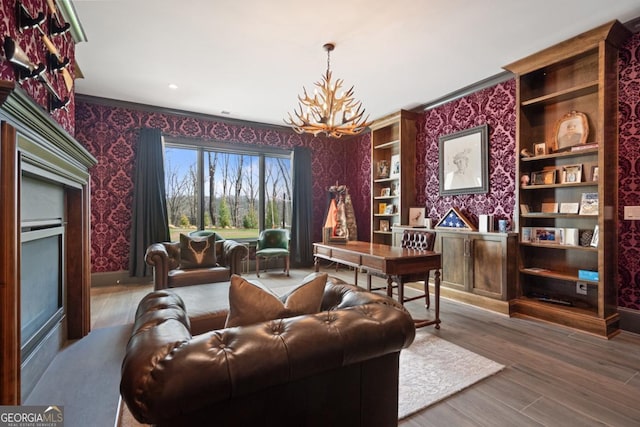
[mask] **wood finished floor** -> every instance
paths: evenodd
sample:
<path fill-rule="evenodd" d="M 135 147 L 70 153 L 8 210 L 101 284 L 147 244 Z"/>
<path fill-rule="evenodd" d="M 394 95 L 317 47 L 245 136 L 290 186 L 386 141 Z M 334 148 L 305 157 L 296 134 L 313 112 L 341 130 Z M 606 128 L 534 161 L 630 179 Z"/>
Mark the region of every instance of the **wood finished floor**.
<path fill-rule="evenodd" d="M 640 336 L 623 332 L 611 340 L 606 340 L 545 323 L 508 317 L 449 300 L 443 299 L 441 303 L 441 330 L 430 328 L 430 332 L 451 342 L 507 366 L 503 371 L 401 422 L 401 427 L 456 426 L 640 426 Z M 151 290 L 151 285 L 118 285 L 92 289 L 92 327 L 97 328 L 129 323 L 133 320 L 138 301 Z M 311 270 L 292 270 L 290 279 L 277 270 L 269 271 L 258 279 L 277 291 L 277 287 L 294 285 Z M 354 272 L 344 269 L 322 268 L 328 272 L 353 284 Z M 407 307 L 415 317 L 428 317 L 421 300 L 408 303 Z M 359 276 L 359 285 L 364 286 L 364 277 Z M 247 278 L 255 279 L 255 273 L 248 273 Z"/>

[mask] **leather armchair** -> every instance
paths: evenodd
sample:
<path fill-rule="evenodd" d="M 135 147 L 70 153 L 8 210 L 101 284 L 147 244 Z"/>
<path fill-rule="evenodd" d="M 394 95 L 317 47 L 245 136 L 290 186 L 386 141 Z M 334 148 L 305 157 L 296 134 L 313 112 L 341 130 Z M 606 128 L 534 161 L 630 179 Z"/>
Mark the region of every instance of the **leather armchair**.
<path fill-rule="evenodd" d="M 371 293 L 329 277 L 319 313 L 224 329 L 225 312 L 211 312 L 220 329 L 192 336 L 190 319 L 183 301 L 177 293 L 188 288 L 152 292 L 141 301 L 122 367 L 121 393 L 132 414 L 138 421 L 163 426 L 205 425 L 244 426 L 397 426 L 399 353 L 414 341 L 415 329 L 411 316 L 401 305 L 387 297 Z"/>
<path fill-rule="evenodd" d="M 145 256 L 145 261 L 154 268 L 154 290 L 199 284 L 229 281 L 231 274 L 242 274 L 242 260 L 248 256 L 248 250 L 246 246 L 236 241 L 220 237 L 216 242 L 216 254 L 217 266 L 213 267 L 186 269 L 180 269 L 180 242 L 168 242 L 154 243 L 148 247 Z"/>

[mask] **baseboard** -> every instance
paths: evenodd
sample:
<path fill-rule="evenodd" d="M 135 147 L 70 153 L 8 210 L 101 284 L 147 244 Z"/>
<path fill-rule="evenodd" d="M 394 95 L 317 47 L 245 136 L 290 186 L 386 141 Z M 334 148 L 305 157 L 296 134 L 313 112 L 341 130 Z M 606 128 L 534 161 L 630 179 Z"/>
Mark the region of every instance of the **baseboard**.
<path fill-rule="evenodd" d="M 100 273 L 92 273 L 91 278 L 91 287 L 112 286 L 123 284 L 141 284 L 152 283 L 153 279 L 151 276 L 142 278 L 138 277 L 130 277 L 128 271 L 121 270 L 119 271 Z"/>
<path fill-rule="evenodd" d="M 618 311 L 620 316 L 620 328 L 625 331 L 630 332 L 637 334 L 640 334 L 640 310 L 633 310 L 621 307 L 618 307 Z"/>

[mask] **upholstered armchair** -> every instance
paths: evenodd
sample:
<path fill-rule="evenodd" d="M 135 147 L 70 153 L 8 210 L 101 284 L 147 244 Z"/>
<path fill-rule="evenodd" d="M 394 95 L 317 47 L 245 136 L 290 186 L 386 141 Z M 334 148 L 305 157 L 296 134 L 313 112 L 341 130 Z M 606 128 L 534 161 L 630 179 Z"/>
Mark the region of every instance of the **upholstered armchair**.
<path fill-rule="evenodd" d="M 242 260 L 248 256 L 248 250 L 246 246 L 233 240 L 225 239 L 213 232 L 204 232 L 187 236 L 181 234 L 181 241 L 155 243 L 149 246 L 146 252 L 145 261 L 154 268 L 154 290 L 208 283 L 229 281 L 231 275 L 236 274 L 240 275 L 242 271 Z"/>
<path fill-rule="evenodd" d="M 285 266 L 284 270 L 289 277 L 290 256 L 289 247 L 289 234 L 287 229 L 265 229 L 260 234 L 257 242 L 256 251 L 256 274 L 259 278 L 260 262 L 260 258 L 265 259 L 283 257 L 285 260 Z"/>

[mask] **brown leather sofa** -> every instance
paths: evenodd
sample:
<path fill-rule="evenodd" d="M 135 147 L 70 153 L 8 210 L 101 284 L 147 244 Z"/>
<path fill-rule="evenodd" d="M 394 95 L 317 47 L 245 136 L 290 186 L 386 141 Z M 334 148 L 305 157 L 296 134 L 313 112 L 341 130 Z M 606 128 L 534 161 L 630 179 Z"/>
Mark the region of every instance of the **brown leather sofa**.
<path fill-rule="evenodd" d="M 133 330 L 122 366 L 121 395 L 137 421 L 164 426 L 333 426 L 395 426 L 398 422 L 398 378 L 400 350 L 410 345 L 415 337 L 415 328 L 411 317 L 403 307 L 386 296 L 371 293 L 330 277 L 325 288 L 321 309 L 319 313 L 224 329 L 226 310 L 211 311 L 197 324 L 215 328 L 207 332 L 192 329 L 188 309 L 177 293 L 188 288 L 156 291 L 146 296 L 139 305 Z"/>
<path fill-rule="evenodd" d="M 180 268 L 180 242 L 168 242 L 154 243 L 148 247 L 145 256 L 146 263 L 154 268 L 154 290 L 164 289 L 205 283 L 224 282 L 229 281 L 231 274 L 242 274 L 242 260 L 248 256 L 248 247 L 231 239 L 224 239 L 220 237 L 216 243 L 216 251 L 217 267 L 184 269 Z"/>

